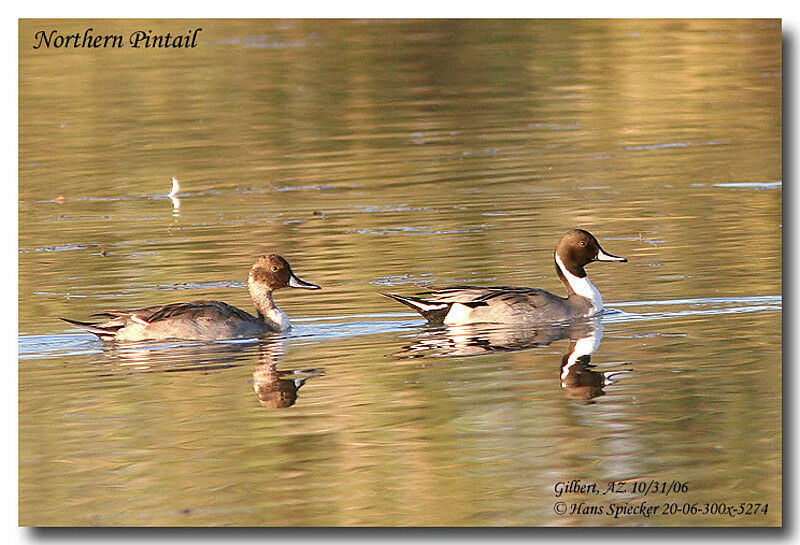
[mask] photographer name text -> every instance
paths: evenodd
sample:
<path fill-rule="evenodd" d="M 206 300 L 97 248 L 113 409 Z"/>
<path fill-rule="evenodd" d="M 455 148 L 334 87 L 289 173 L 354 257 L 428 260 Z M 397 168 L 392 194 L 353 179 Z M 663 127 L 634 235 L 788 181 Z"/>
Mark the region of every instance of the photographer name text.
<path fill-rule="evenodd" d="M 188 49 L 197 47 L 197 37 L 203 28 L 190 29 L 184 33 L 172 33 L 158 34 L 150 30 L 136 30 L 126 36 L 122 34 L 108 34 L 96 33 L 94 28 L 89 27 L 82 32 L 63 34 L 56 30 L 39 30 L 34 33 L 33 49 L 64 49 L 99 48 L 118 49 L 126 47 L 137 49 Z"/>
<path fill-rule="evenodd" d="M 553 509 L 557 516 L 605 516 L 617 519 L 626 517 L 645 518 L 655 517 L 664 518 L 680 516 L 723 517 L 733 518 L 742 517 L 766 517 L 769 511 L 769 503 L 755 498 L 737 502 L 708 500 L 694 501 L 684 499 L 690 492 L 690 482 L 682 480 L 641 480 L 597 482 L 573 479 L 556 482 L 553 488 L 554 496 L 563 500 L 555 502 Z M 611 498 L 613 502 L 606 504 L 591 500 L 593 496 L 601 497 L 606 496 Z M 661 496 L 665 498 L 647 502 L 646 497 Z M 577 495 L 582 496 L 581 500 L 575 501 L 568 498 Z M 671 501 L 667 501 L 666 496 L 679 497 Z"/>

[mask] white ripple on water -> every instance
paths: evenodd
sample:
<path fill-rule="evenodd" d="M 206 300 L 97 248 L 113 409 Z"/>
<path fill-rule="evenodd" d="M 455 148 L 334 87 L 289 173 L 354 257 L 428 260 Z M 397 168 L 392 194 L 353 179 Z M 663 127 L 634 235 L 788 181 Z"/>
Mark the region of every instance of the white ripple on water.
<path fill-rule="evenodd" d="M 777 188 L 782 187 L 782 181 L 775 181 L 773 182 L 738 182 L 720 183 L 712 184 L 716 187 L 731 188 L 747 188 L 764 189 Z"/>
<path fill-rule="evenodd" d="M 613 304 L 612 308 L 606 310 L 603 316 L 603 323 L 617 323 L 635 321 L 647 321 L 690 316 L 703 316 L 750 313 L 754 312 L 777 311 L 782 310 L 782 296 L 756 296 L 754 297 L 726 297 L 633 302 L 622 302 Z M 679 306 L 684 305 L 690 308 L 672 311 L 642 312 L 633 312 L 616 310 L 616 307 L 628 308 L 633 307 L 672 306 Z"/>

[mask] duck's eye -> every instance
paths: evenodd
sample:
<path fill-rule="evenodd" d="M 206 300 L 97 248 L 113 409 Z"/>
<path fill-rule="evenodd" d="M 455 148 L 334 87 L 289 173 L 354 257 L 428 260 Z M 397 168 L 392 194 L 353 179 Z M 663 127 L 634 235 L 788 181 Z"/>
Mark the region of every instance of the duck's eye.
<path fill-rule="evenodd" d="M 273 265 L 271 268 L 272 273 L 273 272 L 277 272 L 278 271 L 278 267 Z"/>
<path fill-rule="evenodd" d="M 586 244 L 586 242 L 584 241 L 580 241 L 580 245 L 583 246 L 587 245 Z"/>

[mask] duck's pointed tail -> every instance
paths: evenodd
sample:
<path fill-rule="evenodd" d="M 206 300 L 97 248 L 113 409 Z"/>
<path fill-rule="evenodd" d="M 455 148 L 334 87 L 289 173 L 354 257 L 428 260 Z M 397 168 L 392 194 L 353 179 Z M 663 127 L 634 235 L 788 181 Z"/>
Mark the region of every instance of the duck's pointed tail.
<path fill-rule="evenodd" d="M 378 292 L 382 295 L 405 305 L 413 309 L 419 313 L 432 324 L 442 324 L 445 317 L 449 311 L 452 303 L 428 301 L 417 297 L 405 296 L 382 292 Z"/>
<path fill-rule="evenodd" d="M 115 326 L 106 328 L 98 325 L 64 318 L 58 318 L 70 324 L 90 332 L 103 339 L 113 339 L 119 327 Z"/>

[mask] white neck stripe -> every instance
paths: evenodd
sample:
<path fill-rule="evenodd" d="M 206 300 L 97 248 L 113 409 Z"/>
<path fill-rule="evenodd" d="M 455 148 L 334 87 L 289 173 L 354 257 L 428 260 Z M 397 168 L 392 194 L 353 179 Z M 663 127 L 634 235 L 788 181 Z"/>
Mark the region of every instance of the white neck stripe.
<path fill-rule="evenodd" d="M 599 312 L 603 308 L 601 295 L 597 289 L 591 282 L 587 276 L 580 278 L 571 273 L 565 266 L 556 252 L 555 257 L 556 264 L 563 274 L 572 290 L 578 295 L 589 300 L 593 308 L 592 314 Z"/>

